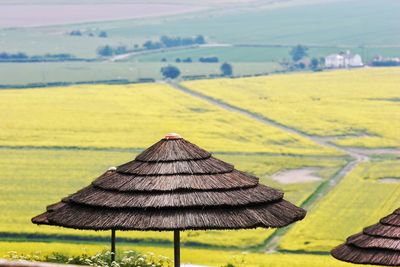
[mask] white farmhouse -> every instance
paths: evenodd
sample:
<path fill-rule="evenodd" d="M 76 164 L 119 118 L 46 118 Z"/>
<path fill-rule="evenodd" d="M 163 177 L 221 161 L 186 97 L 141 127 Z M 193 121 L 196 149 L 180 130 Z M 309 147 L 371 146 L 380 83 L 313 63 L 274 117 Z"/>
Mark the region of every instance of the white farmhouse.
<path fill-rule="evenodd" d="M 345 53 L 341 52 L 342 53 L 329 55 L 325 58 L 325 67 L 328 68 L 344 68 L 355 67 L 359 67 L 363 66 L 362 57 L 358 54 L 351 54 L 349 50 Z"/>

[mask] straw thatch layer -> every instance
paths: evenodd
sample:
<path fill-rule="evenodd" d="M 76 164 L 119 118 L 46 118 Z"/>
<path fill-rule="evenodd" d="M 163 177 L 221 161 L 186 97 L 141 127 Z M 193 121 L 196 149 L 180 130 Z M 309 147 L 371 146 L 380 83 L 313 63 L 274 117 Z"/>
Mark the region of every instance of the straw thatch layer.
<path fill-rule="evenodd" d="M 364 229 L 363 232 L 368 235 L 374 236 L 378 236 L 392 238 L 400 238 L 400 227 L 396 226 L 381 224 L 375 224 Z"/>
<path fill-rule="evenodd" d="M 109 191 L 91 186 L 89 186 L 70 196 L 69 200 L 75 203 L 98 207 L 121 208 L 149 208 L 178 207 L 190 207 L 237 206 L 272 202 L 282 199 L 283 193 L 275 189 L 262 185 L 244 189 L 239 189 L 219 191 L 188 191 L 190 190 L 180 191 L 164 192 L 160 193 L 138 192 L 133 193 L 123 192 L 117 192 Z"/>
<path fill-rule="evenodd" d="M 47 206 L 46 210 L 49 211 L 54 211 L 65 205 L 67 205 L 63 202 L 57 202 L 59 203 L 52 204 L 48 206 Z"/>
<path fill-rule="evenodd" d="M 45 212 L 45 213 L 40 214 L 32 218 L 31 221 L 36 224 L 41 225 L 51 225 L 51 224 L 48 219 L 49 212 Z"/>
<path fill-rule="evenodd" d="M 341 260 L 355 263 L 400 266 L 400 226 L 399 224 L 400 214 L 399 209 L 387 216 L 381 219 L 379 223 L 365 228 L 362 232 L 349 237 L 346 241 L 346 243 L 339 246 L 332 250 L 331 253 L 334 257 Z"/>
<path fill-rule="evenodd" d="M 395 226 L 400 226 L 400 215 L 395 212 L 396 213 L 387 216 L 380 220 L 380 223 Z"/>
<path fill-rule="evenodd" d="M 163 139 L 153 145 L 144 151 L 135 158 L 139 161 L 150 162 L 173 161 L 181 160 L 185 160 L 202 159 L 209 158 L 211 154 L 205 150 L 181 138 L 177 139 L 173 139 L 169 140 L 167 139 Z"/>
<path fill-rule="evenodd" d="M 389 266 L 400 266 L 400 261 L 399 252 L 390 250 L 380 249 L 368 249 L 368 250 L 356 247 L 356 246 L 345 244 L 343 244 L 331 251 L 332 256 L 340 260 L 353 263 L 362 264 L 369 264 Z"/>
<path fill-rule="evenodd" d="M 384 249 L 399 250 L 400 252 L 400 239 L 396 239 L 383 237 L 375 236 L 371 236 L 361 233 L 348 237 L 347 242 L 348 244 L 352 244 L 358 247 L 363 248 L 379 248 Z"/>
<path fill-rule="evenodd" d="M 232 165 L 212 157 L 206 159 L 179 161 L 157 162 L 144 162 L 135 160 L 124 164 L 118 167 L 117 166 L 117 171 L 121 173 L 133 174 L 142 175 L 165 175 L 188 174 L 213 174 L 224 173 L 233 171 L 233 167 Z"/>
<path fill-rule="evenodd" d="M 189 175 L 173 175 L 151 176 L 140 176 L 136 175 L 119 173 L 114 171 L 108 171 L 93 182 L 95 186 L 108 190 L 125 191 L 168 191 L 184 189 L 201 190 L 235 189 L 253 187 L 258 184 L 258 178 L 236 170 L 227 173 L 215 174 Z"/>
<path fill-rule="evenodd" d="M 106 230 L 110 229 L 125 230 L 171 230 L 176 229 L 183 230 L 194 229 L 192 230 L 215 229 L 242 229 L 260 227 L 282 227 L 305 217 L 305 211 L 284 200 L 283 200 L 275 203 L 264 204 L 252 206 L 233 208 L 209 208 L 153 209 L 149 210 L 139 209 L 118 209 L 104 208 L 100 209 L 71 203 L 67 203 L 56 211 L 47 212 L 33 219 L 33 222 L 39 224 L 44 221 L 48 221 L 43 224 L 57 225 L 70 228 L 81 229 L 87 229 Z"/>
<path fill-rule="evenodd" d="M 305 211 L 284 200 L 282 191 L 258 184 L 258 178 L 234 169 L 232 165 L 212 157 L 210 153 L 172 134 L 172 139 L 163 139 L 139 155 L 134 160 L 105 173 L 88 186 L 65 198 L 61 202 L 48 206 L 46 212 L 32 219 L 33 223 L 55 225 L 80 229 L 104 230 L 109 229 L 134 230 L 213 229 L 233 229 L 263 227 L 281 227 L 301 219 L 305 216 Z"/>

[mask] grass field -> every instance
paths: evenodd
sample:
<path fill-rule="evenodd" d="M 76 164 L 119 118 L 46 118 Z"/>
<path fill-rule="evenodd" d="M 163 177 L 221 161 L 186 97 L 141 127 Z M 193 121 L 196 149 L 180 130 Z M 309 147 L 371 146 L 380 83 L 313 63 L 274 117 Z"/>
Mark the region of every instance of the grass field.
<path fill-rule="evenodd" d="M 386 69 L 363 69 L 350 71 L 346 70 L 311 74 L 276 75 L 267 77 L 240 79 L 221 79 L 206 81 L 195 81 L 185 82 L 184 85 L 194 90 L 248 110 L 252 112 L 261 114 L 277 122 L 293 127 L 309 134 L 337 138 L 333 141 L 339 145 L 371 148 L 384 147 L 397 147 L 400 143 L 400 137 L 398 129 L 400 129 L 400 107 L 398 99 L 398 85 L 400 81 L 400 68 Z"/>
<path fill-rule="evenodd" d="M 290 57 L 288 53 L 293 46 L 300 44 L 310 47 L 309 57 L 322 57 L 348 49 L 362 56 L 365 63 L 377 55 L 396 57 L 400 56 L 400 33 L 398 28 L 399 18 L 396 12 L 399 8 L 399 3 L 395 0 L 376 1 L 372 0 L 331 0 L 322 2 L 313 0 L 295 0 L 291 1 L 242 2 L 196 3 L 196 8 L 208 9 L 194 13 L 152 18 L 68 24 L 27 28 L 0 28 L 0 52 L 16 53 L 23 52 L 31 56 L 36 55 L 67 53 L 80 58 L 93 59 L 97 57 L 96 52 L 97 48 L 105 45 L 118 46 L 123 45 L 131 49 L 136 45 L 140 46 L 148 40 L 158 40 L 162 35 L 190 37 L 202 34 L 210 44 L 222 44 L 237 45 L 233 47 L 213 47 L 163 52 L 152 51 L 148 54 L 135 56 L 119 62 L 64 62 L 36 64 L 28 63 L 11 64 L 7 63 L 0 63 L 0 85 L 24 85 L 29 83 L 74 82 L 122 79 L 136 81 L 140 78 L 161 79 L 160 67 L 168 63 L 159 63 L 163 57 L 181 69 L 183 76 L 220 74 L 220 64 L 174 64 L 177 57 L 192 57 L 195 61 L 200 57 L 212 55 L 219 57 L 221 62 L 228 61 L 234 65 L 234 75 L 238 76 L 271 73 L 285 69 L 278 63 Z M 74 30 L 80 30 L 84 35 L 79 37 L 66 34 Z M 186 2 L 174 1 L 167 4 L 188 7 Z M 96 37 L 101 30 L 109 33 L 107 38 Z M 28 2 L 20 0 L 12 9 Z M 74 7 L 75 1 L 65 8 Z M 94 10 L 102 8 L 94 4 Z M 119 17 L 110 10 L 111 16 Z M 163 4 L 155 1 L 154 6 Z M 84 8 L 88 7 L 85 3 L 81 3 Z M 20 70 L 25 75 L 18 75 Z M 7 6 L 10 7 L 10 2 L 6 2 Z M 95 35 L 90 38 L 89 33 Z"/>
<path fill-rule="evenodd" d="M 347 45 L 356 46 L 365 45 L 398 46 L 400 41 L 398 25 L 400 20 L 396 12 L 400 4 L 395 0 L 385 0 L 377 2 L 373 0 L 360 1 L 354 0 L 344 2 L 340 0 L 333 0 L 323 4 L 312 1 L 304 1 L 298 5 L 294 1 L 285 6 L 277 6 L 273 8 L 253 7 L 227 11 L 227 9 L 191 15 L 148 19 L 116 21 L 54 26 L 31 29 L 4 29 L 0 30 L 2 49 L 9 52 L 16 51 L 38 54 L 62 52 L 66 52 L 85 57 L 93 57 L 97 47 L 105 43 L 114 44 L 142 44 L 144 39 L 157 39 L 163 34 L 174 36 L 193 36 L 197 34 L 204 34 L 211 42 L 239 44 L 262 44 L 295 45 L 299 43 L 330 46 L 337 45 Z M 74 29 L 89 30 L 97 29 L 106 30 L 109 34 L 109 38 L 73 37 L 63 34 Z M 336 14 L 341 14 L 339 19 Z M 24 40 L 29 40 L 28 45 Z"/>
<path fill-rule="evenodd" d="M 244 62 L 281 62 L 284 60 L 290 60 L 290 55 L 289 53 L 293 46 L 289 46 L 238 46 L 216 47 L 201 47 L 189 49 L 184 49 L 173 51 L 167 51 L 136 56 L 131 57 L 127 60 L 145 62 L 159 62 L 164 58 L 169 62 L 174 63 L 177 58 L 184 59 L 190 56 L 195 63 L 200 57 L 211 56 L 217 56 L 220 60 L 222 62 L 226 61 L 235 63 Z M 309 47 L 307 53 L 310 58 L 314 57 L 319 58 L 332 54 L 350 50 L 351 52 L 360 54 L 365 62 L 369 62 L 377 55 L 381 55 L 385 57 L 394 57 L 400 55 L 400 47 L 374 47 L 344 46 L 331 47 L 327 46 L 325 47 Z"/>
<path fill-rule="evenodd" d="M 170 64 L 167 62 L 115 62 L 105 61 L 103 62 L 65 62 L 25 63 L 0 63 L 0 72 L 2 75 L 0 79 L 0 85 L 7 85 L 11 86 L 24 85 L 32 83 L 41 83 L 64 82 L 72 83 L 102 81 L 107 80 L 126 80 L 130 82 L 136 82 L 140 79 L 147 78 L 162 79 L 161 68 Z M 250 75 L 258 73 L 267 73 L 282 70 L 281 66 L 275 62 L 239 62 L 232 64 L 234 69 L 235 75 Z M 220 67 L 222 63 L 172 63 L 180 69 L 182 76 L 205 75 L 217 75 L 221 74 Z M 23 77 L 15 74 L 20 72 L 24 72 Z"/>

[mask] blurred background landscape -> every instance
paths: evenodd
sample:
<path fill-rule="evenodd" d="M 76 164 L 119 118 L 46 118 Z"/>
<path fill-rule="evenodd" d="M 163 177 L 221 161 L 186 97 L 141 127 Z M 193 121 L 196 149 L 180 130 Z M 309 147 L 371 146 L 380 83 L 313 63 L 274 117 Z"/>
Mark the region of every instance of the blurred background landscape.
<path fill-rule="evenodd" d="M 21 1 L 0 0 L 0 68 L 2 75 L 1 86 L 45 85 L 49 84 L 107 82 L 115 83 L 153 81 L 162 78 L 160 71 L 161 67 L 172 64 L 180 69 L 182 79 L 193 79 L 221 76 L 220 64 L 226 62 L 232 65 L 234 76 L 257 75 L 307 69 L 319 69 L 325 67 L 324 59 L 329 55 L 348 52 L 360 55 L 365 65 L 381 64 L 375 61 L 388 61 L 399 56 L 399 2 L 394 0 L 373 1 L 316 0 L 214 1 L 72 1 Z M 291 52 L 298 45 L 305 47 L 307 55 L 294 62 Z M 22 77 L 14 73 L 27 73 Z"/>

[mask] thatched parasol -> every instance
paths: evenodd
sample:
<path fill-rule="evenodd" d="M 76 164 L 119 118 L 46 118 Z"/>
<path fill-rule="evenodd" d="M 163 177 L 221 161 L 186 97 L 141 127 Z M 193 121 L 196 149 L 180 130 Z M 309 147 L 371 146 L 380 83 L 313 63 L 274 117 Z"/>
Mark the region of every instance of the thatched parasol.
<path fill-rule="evenodd" d="M 111 230 L 113 259 L 115 259 L 115 230 L 141 230 L 174 231 L 175 266 L 179 266 L 180 257 L 179 244 L 179 230 L 232 229 L 246 229 L 260 227 L 283 227 L 303 218 L 306 212 L 285 200 L 281 191 L 259 184 L 258 178 L 234 169 L 232 165 L 212 157 L 210 153 L 187 141 L 176 134 L 168 134 L 161 140 L 138 155 L 134 160 L 107 171 L 88 186 L 65 198 L 60 202 L 48 206 L 46 212 L 33 218 L 32 223 L 59 226 L 78 229 Z"/>
<path fill-rule="evenodd" d="M 362 232 L 349 237 L 345 243 L 333 249 L 330 253 L 337 259 L 353 263 L 392 266 L 400 266 L 400 209 L 397 209 L 391 214 L 381 219 L 377 224 L 364 228 Z"/>

